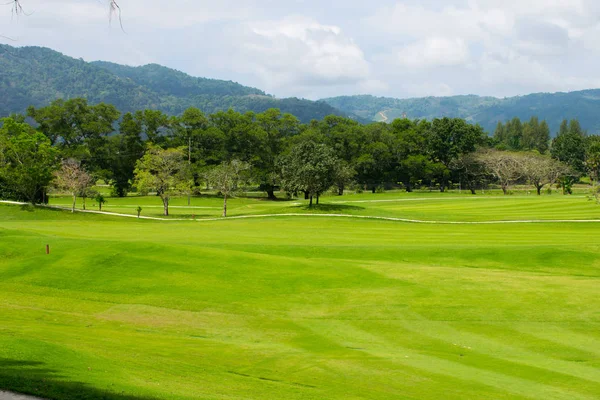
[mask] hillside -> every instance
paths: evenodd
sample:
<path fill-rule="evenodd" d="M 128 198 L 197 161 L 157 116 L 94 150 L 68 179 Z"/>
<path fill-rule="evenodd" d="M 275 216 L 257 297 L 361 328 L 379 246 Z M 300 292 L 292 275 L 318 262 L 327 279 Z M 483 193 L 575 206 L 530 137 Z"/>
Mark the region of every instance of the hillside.
<path fill-rule="evenodd" d="M 591 133 L 600 133 L 600 90 L 586 90 L 577 92 L 563 93 L 541 93 L 501 99 L 492 97 L 484 97 L 472 95 L 445 97 L 433 97 L 406 99 L 385 98 L 365 95 L 357 96 L 347 96 L 324 99 L 329 104 L 343 111 L 355 114 L 363 118 L 376 121 L 391 120 L 405 115 L 409 118 L 422 118 L 429 119 L 446 116 L 453 117 L 461 117 L 480 124 L 489 132 L 493 132 L 498 121 L 503 121 L 516 117 L 526 120 L 534 116 L 547 120 L 554 135 L 562 120 L 575 118 L 579 120 L 584 128 Z"/>
<path fill-rule="evenodd" d="M 30 105 L 43 106 L 58 98 L 86 97 L 91 103 L 105 102 L 113 104 L 123 112 L 145 109 L 158 109 L 170 114 L 178 114 L 190 106 L 195 106 L 208 113 L 231 108 L 241 112 L 251 111 L 260 112 L 270 108 L 279 108 L 284 112 L 292 113 L 305 122 L 332 114 L 345 115 L 326 103 L 294 98 L 277 99 L 258 89 L 244 86 L 235 82 L 193 77 L 182 72 L 154 64 L 138 67 L 131 67 L 105 62 L 87 62 L 67 56 L 47 48 L 35 47 L 17 48 L 0 44 L 0 116 L 22 112 Z"/>

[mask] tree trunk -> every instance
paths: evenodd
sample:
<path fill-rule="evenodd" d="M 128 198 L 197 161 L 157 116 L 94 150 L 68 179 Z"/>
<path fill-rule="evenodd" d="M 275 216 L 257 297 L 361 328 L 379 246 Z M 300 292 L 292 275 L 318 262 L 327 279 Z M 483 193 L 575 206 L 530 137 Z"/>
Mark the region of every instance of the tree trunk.
<path fill-rule="evenodd" d="M 99 206 L 99 211 L 102 211 L 102 204 L 100 201 Z"/>
<path fill-rule="evenodd" d="M 75 212 L 76 204 L 76 196 L 77 195 L 73 194 L 72 210 L 71 210 L 73 214 Z"/>
<path fill-rule="evenodd" d="M 316 197 L 316 205 L 319 205 L 320 195 L 321 194 L 317 194 Z"/>
<path fill-rule="evenodd" d="M 83 209 L 85 212 L 86 208 L 86 197 L 83 197 Z"/>
<path fill-rule="evenodd" d="M 169 200 L 165 198 L 166 199 L 163 199 L 164 212 L 164 216 L 169 216 L 169 210 L 168 206 Z"/>
<path fill-rule="evenodd" d="M 344 184 L 339 184 L 338 187 L 338 194 L 339 196 L 343 196 L 344 192 L 345 186 Z"/>
<path fill-rule="evenodd" d="M 227 217 L 227 194 L 224 194 L 224 198 L 223 211 L 222 217 Z"/>
<path fill-rule="evenodd" d="M 376 192 L 376 188 L 377 187 L 373 186 L 372 191 L 373 194 L 377 193 Z"/>
<path fill-rule="evenodd" d="M 188 193 L 187 202 L 188 208 L 191 204 L 191 194 L 189 194 Z"/>
<path fill-rule="evenodd" d="M 308 191 L 304 191 L 304 195 L 305 195 L 304 199 L 307 200 L 309 199 L 309 193 Z"/>
<path fill-rule="evenodd" d="M 541 196 L 541 191 L 543 187 L 543 184 L 542 186 L 536 185 L 537 195 L 540 196 Z"/>
<path fill-rule="evenodd" d="M 272 200 L 276 200 L 277 199 L 275 195 L 274 190 L 273 188 L 270 188 L 266 190 L 268 197 L 268 199 Z"/>
<path fill-rule="evenodd" d="M 501 185 L 502 189 L 504 195 L 507 195 L 508 189 L 507 185 L 503 184 Z"/>
<path fill-rule="evenodd" d="M 411 183 L 409 181 L 405 183 L 406 187 L 406 192 L 410 193 L 414 191 L 413 190 Z"/>
<path fill-rule="evenodd" d="M 311 195 L 308 197 L 310 198 L 309 207 L 312 207 L 313 203 L 313 196 Z"/>
<path fill-rule="evenodd" d="M 441 182 L 440 185 L 440 192 L 443 193 L 444 193 L 446 188 L 446 184 L 445 182 Z"/>

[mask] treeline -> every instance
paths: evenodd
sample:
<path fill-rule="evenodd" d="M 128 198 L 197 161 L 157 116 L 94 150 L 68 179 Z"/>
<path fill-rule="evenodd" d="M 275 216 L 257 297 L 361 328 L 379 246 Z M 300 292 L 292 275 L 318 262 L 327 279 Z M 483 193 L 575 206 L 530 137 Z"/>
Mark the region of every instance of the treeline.
<path fill-rule="evenodd" d="M 435 187 L 442 191 L 458 184 L 475 192 L 485 184 L 497 183 L 506 191 L 514 182 L 529 182 L 540 192 L 545 185 L 562 182 L 564 191 L 584 173 L 597 180 L 600 164 L 600 141 L 598 136 L 587 136 L 576 121 L 565 122 L 552 142 L 547 124 L 534 119 L 523 124 L 517 119 L 499 125 L 493 137 L 489 137 L 481 127 L 457 118 L 435 119 L 431 121 L 398 119 L 389 124 L 381 123 L 361 124 L 351 119 L 338 116 L 327 116 L 322 120 L 303 124 L 294 116 L 272 108 L 262 113 L 222 111 L 207 115 L 195 108 L 190 108 L 178 116 L 170 116 L 160 111 L 146 110 L 122 115 L 114 106 L 106 104 L 91 105 L 84 99 L 58 100 L 43 108 L 30 107 L 25 115 L 15 115 L 4 119 L 0 131 L 0 197 L 35 202 L 46 202 L 48 189 L 52 182 L 61 181 L 57 176 L 68 172 L 76 178 L 80 172 L 111 183 L 114 196 L 125 196 L 129 191 L 156 192 L 163 200 L 167 214 L 170 195 L 199 193 L 208 183 L 224 194 L 233 194 L 237 186 L 243 182 L 259 188 L 272 199 L 280 189 L 291 195 L 303 193 L 311 200 L 333 187 L 341 196 L 346 188 L 375 191 L 400 186 L 410 191 L 423 186 Z M 75 195 L 85 190 L 75 182 L 67 188 Z"/>

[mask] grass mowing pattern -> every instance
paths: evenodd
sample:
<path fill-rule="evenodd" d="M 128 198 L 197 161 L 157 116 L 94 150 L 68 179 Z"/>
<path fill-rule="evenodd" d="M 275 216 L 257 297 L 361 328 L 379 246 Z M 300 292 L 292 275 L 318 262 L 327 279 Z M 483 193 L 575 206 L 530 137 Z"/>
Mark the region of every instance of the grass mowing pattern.
<path fill-rule="evenodd" d="M 271 202 L 263 198 L 233 198 L 228 201 L 228 216 L 235 216 L 292 213 L 324 213 L 401 218 L 429 221 L 453 221 L 460 222 L 528 220 L 532 219 L 549 220 L 576 219 L 582 220 L 593 219 L 600 219 L 600 208 L 592 201 L 588 201 L 582 193 L 576 196 L 548 195 L 481 196 L 453 193 L 404 193 L 393 192 L 381 194 L 366 194 L 325 197 L 320 206 L 309 209 L 305 200 Z M 222 199 L 215 196 L 191 199 L 191 207 L 187 206 L 187 198 L 175 198 L 171 201 L 170 216 L 175 219 L 184 218 L 219 218 L 222 213 Z M 138 206 L 143 207 L 142 216 L 163 217 L 161 200 L 157 196 L 134 197 L 112 198 L 103 206 L 103 211 L 134 215 Z M 65 197 L 51 198 L 51 205 L 70 207 L 72 199 Z M 88 209 L 97 210 L 92 202 L 88 200 Z M 82 203 L 78 202 L 79 209 Z"/>
<path fill-rule="evenodd" d="M 37 209 L 28 211 L 12 205 L 0 207 L 0 387 L 61 399 L 102 398 L 126 400 L 156 398 L 191 399 L 295 399 L 486 398 L 595 399 L 600 391 L 600 246 L 595 239 L 599 228 L 596 224 L 484 225 L 420 225 L 364 220 L 282 218 L 278 219 L 163 223 Z M 538 217 L 551 214 L 545 198 L 538 202 Z M 44 255 L 44 244 L 51 243 L 52 255 Z M 565 213 L 574 203 L 571 198 L 563 203 Z M 590 204 L 579 198 L 582 213 Z M 366 203 L 369 213 L 379 207 Z M 531 218 L 530 211 L 514 214 Z"/>

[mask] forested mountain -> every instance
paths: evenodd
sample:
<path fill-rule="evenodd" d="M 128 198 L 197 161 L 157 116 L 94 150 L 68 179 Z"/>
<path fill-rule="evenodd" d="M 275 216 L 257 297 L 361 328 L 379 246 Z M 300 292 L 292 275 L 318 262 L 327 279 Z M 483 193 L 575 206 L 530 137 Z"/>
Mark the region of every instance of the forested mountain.
<path fill-rule="evenodd" d="M 277 108 L 295 115 L 305 123 L 313 119 L 321 119 L 327 115 L 347 115 L 326 103 L 294 98 L 278 99 L 268 95 L 259 89 L 248 87 L 229 81 L 193 77 L 181 72 L 155 64 L 138 67 L 131 67 L 105 62 L 88 63 L 82 60 L 69 57 L 50 49 L 38 47 L 27 47 L 17 48 L 0 44 L 0 116 L 23 112 L 31 105 L 38 107 L 45 106 L 55 99 L 85 97 L 91 104 L 103 102 L 115 105 L 122 113 L 146 109 L 157 109 L 170 114 L 179 114 L 192 105 L 208 113 L 231 108 L 240 112 L 252 111 L 261 112 L 271 108 Z"/>
<path fill-rule="evenodd" d="M 503 122 L 518 116 L 521 120 L 529 120 L 532 116 L 536 116 L 541 120 L 548 121 L 553 137 L 558 130 L 560 123 L 565 119 L 578 119 L 584 129 L 592 133 L 600 133 L 600 90 L 587 90 L 578 92 L 562 93 L 541 93 L 501 99 L 492 97 L 482 97 L 473 95 L 445 97 L 433 97 L 406 99 L 385 98 L 365 95 L 336 97 L 322 100 L 347 113 L 353 113 L 363 118 L 378 121 L 386 121 L 405 116 L 411 119 L 418 118 L 431 119 L 444 116 L 464 118 L 472 122 L 481 124 L 488 132 L 493 133 L 498 122 Z"/>

